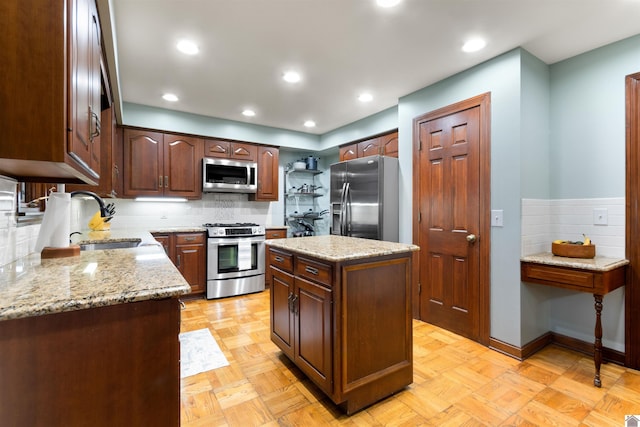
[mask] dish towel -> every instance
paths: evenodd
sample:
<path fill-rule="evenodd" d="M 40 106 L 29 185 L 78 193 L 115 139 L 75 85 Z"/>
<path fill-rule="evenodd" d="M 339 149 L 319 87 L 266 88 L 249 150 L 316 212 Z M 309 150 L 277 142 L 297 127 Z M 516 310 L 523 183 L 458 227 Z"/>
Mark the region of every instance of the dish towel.
<path fill-rule="evenodd" d="M 251 269 L 252 265 L 252 243 L 249 241 L 242 241 L 238 243 L 238 270 L 242 271 Z"/>

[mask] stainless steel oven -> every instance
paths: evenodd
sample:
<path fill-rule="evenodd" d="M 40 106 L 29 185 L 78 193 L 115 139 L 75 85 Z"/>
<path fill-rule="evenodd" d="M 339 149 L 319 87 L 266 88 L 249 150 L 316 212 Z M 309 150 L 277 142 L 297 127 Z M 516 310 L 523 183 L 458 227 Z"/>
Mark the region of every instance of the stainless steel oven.
<path fill-rule="evenodd" d="M 204 224 L 208 234 L 207 255 L 207 288 L 206 293 L 207 299 L 211 299 L 239 295 L 261 291 L 265 289 L 265 231 L 263 226 L 250 223 L 242 223 L 230 224 L 217 223 L 213 224 Z"/>

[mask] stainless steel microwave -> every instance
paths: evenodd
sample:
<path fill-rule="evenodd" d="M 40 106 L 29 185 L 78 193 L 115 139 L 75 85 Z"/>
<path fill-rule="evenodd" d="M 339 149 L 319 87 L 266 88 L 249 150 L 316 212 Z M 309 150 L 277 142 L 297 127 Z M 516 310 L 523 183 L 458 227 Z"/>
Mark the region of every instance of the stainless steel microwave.
<path fill-rule="evenodd" d="M 257 164 L 253 162 L 239 161 L 227 159 L 205 157 L 203 160 L 203 192 L 223 192 L 246 193 L 255 193 L 257 189 Z"/>

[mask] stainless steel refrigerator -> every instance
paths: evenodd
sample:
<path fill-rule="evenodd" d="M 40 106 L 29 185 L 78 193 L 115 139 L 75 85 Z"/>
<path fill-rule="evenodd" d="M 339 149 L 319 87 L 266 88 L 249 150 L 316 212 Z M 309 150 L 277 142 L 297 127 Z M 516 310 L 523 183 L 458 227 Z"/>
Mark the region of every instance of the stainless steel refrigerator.
<path fill-rule="evenodd" d="M 330 199 L 332 223 L 331 228 L 331 234 L 398 242 L 399 236 L 399 203 L 398 158 L 383 156 L 370 156 L 332 164 L 330 168 Z"/>

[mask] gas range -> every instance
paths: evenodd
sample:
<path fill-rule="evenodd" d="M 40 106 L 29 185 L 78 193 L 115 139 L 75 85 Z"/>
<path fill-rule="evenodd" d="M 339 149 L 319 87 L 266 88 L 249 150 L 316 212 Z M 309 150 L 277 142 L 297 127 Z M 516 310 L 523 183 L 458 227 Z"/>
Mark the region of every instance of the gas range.
<path fill-rule="evenodd" d="M 207 229 L 208 237 L 232 237 L 255 236 L 265 235 L 265 227 L 255 223 L 206 223 L 202 225 Z"/>

